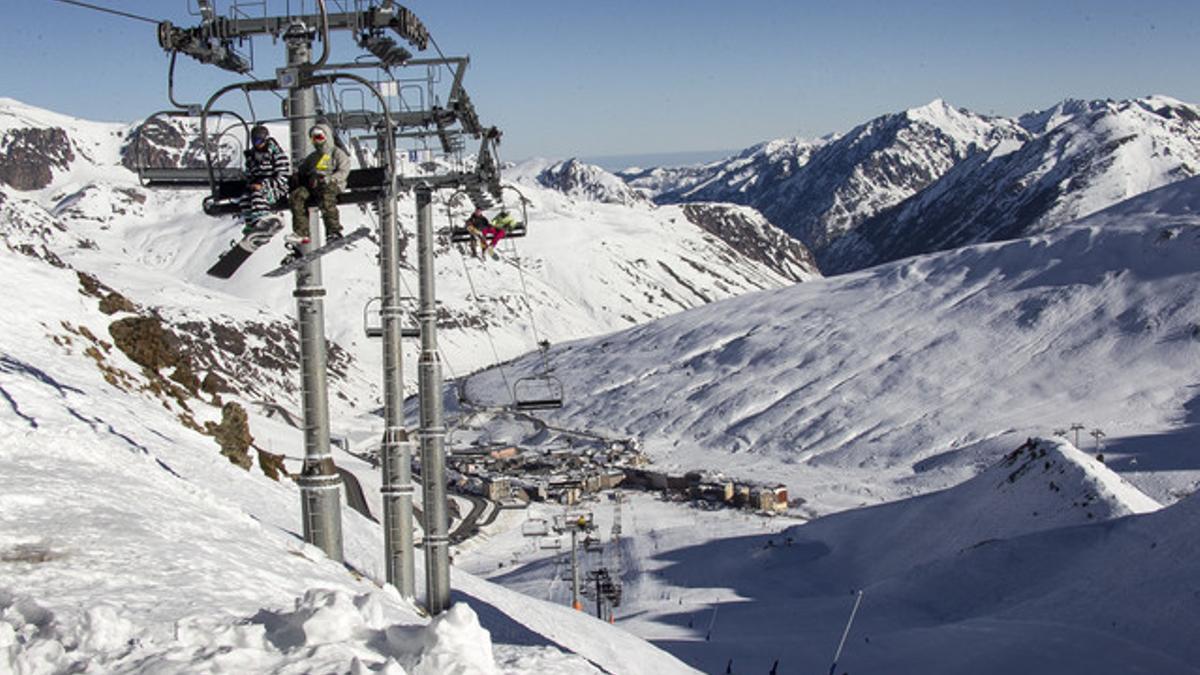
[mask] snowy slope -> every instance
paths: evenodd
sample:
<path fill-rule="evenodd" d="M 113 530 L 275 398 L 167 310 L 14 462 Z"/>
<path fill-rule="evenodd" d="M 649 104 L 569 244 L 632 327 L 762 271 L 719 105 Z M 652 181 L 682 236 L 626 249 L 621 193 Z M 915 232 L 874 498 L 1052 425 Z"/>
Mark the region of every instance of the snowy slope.
<path fill-rule="evenodd" d="M 778 659 L 778 672 L 822 672 L 827 668 L 853 601 L 852 589 L 866 589 L 865 597 L 838 672 L 1054 672 L 1059 673 L 1194 672 L 1195 650 L 1186 636 L 1198 615 L 1190 594 L 1198 587 L 1187 571 L 1197 545 L 1183 535 L 1196 520 L 1195 497 L 1165 511 L 1102 463 L 1061 440 L 1031 439 L 1006 453 L 978 475 L 947 490 L 823 517 L 799 526 L 723 511 L 675 508 L 638 493 L 627 504 L 620 550 L 588 555 L 590 565 L 620 561 L 624 590 L 617 624 L 654 641 L 705 672 L 723 672 L 732 658 L 732 672 L 767 672 Z M 552 560 L 513 547 L 513 566 L 498 549 L 479 554 L 476 567 L 507 587 L 563 600 L 565 590 Z M 606 530 L 608 507 L 593 506 Z"/>
<path fill-rule="evenodd" d="M 531 350 L 540 337 L 553 341 L 605 332 L 748 291 L 779 287 L 819 275 L 805 249 L 769 225 L 756 228 L 766 238 L 747 242 L 744 228 L 729 238 L 692 222 L 681 207 L 657 208 L 641 199 L 630 205 L 581 199 L 544 187 L 532 175 L 520 188 L 529 198 L 530 237 L 506 245 L 502 263 L 476 261 L 442 239 L 439 246 L 438 283 L 445 314 L 441 341 L 450 370 L 461 373 Z M 203 191 L 152 191 L 141 188 L 125 166 L 133 150 L 131 126 L 87 123 L 6 100 L 0 107 L 0 129 L 54 132 L 33 156 L 48 167 L 47 183 L 0 185 L 1 198 L 28 213 L 45 211 L 89 243 L 73 252 L 73 265 L 96 274 L 108 285 L 139 298 L 167 286 L 158 302 L 180 314 L 190 311 L 191 298 L 200 295 L 240 319 L 257 311 L 283 317 L 293 312 L 291 279 L 267 280 L 260 277 L 282 257 L 282 243 L 274 242 L 252 258 L 233 280 L 224 282 L 203 274 L 239 230 L 236 220 L 207 218 L 198 211 Z M 374 245 L 364 244 L 324 262 L 328 336 L 371 373 L 381 364 L 378 344 L 363 337 L 364 306 L 380 292 Z M 438 202 L 435 225 L 440 231 L 467 218 L 468 208 L 457 203 L 450 213 Z M 410 200 L 399 207 L 405 246 L 412 253 L 415 212 Z M 376 226 L 368 211 L 343 207 L 343 217 L 349 226 Z M 598 180 L 623 188 L 620 180 L 580 165 L 586 187 Z M 179 159 L 174 136 L 165 133 L 151 149 Z M 406 263 L 401 273 L 403 294 L 415 295 L 416 271 Z M 763 262 L 763 247 L 784 248 L 780 259 Z M 342 393 L 355 400 L 369 393 L 351 385 Z M 508 180 L 521 180 L 524 174 L 518 167 Z"/>
<path fill-rule="evenodd" d="M 332 563 L 300 540 L 299 493 L 294 483 L 265 476 L 266 454 L 251 452 L 244 470 L 223 457 L 207 426 L 222 419 L 222 404 L 250 401 L 187 391 L 178 370 L 135 362 L 122 351 L 115 323 L 136 316 L 128 307 L 107 315 L 104 302 L 74 270 L 4 247 L 0 252 L 6 271 L 0 297 L 0 484 L 0 671 L 26 673 L 95 672 L 438 672 L 629 672 L 633 664 L 649 664 L 666 672 L 687 672 L 679 662 L 617 630 L 566 609 L 518 597 L 456 571 L 453 576 L 463 605 L 430 627 L 413 606 L 381 587 L 383 537 L 378 525 L 345 508 L 343 514 L 347 567 Z M 299 431 L 252 413 L 251 422 L 259 448 L 300 446 Z M 44 241 L 59 247 L 71 235 L 52 229 Z M 5 241 L 42 234 L 5 229 Z M 284 463 L 296 469 L 293 454 Z"/>
<path fill-rule="evenodd" d="M 1008 453 L 981 473 L 947 490 L 887 504 L 836 514 L 816 521 L 801 529 L 806 537 L 816 537 L 834 549 L 827 564 L 862 575 L 855 585 L 897 574 L 991 540 L 1006 539 L 1033 532 L 1096 522 L 1160 509 L 1159 504 L 1142 493 L 1102 463 L 1064 441 L 1030 440 Z"/>
<path fill-rule="evenodd" d="M 120 164 L 125 127 L 71 120 L 9 102 L 3 119 L 15 130 L 63 129 L 6 141 L 5 152 L 46 164 L 46 182 L 11 184 L 0 185 L 0 256 L 4 261 L 0 337 L 0 475 L 5 525 L 0 545 L 0 663 L 19 672 L 57 672 L 85 667 L 112 672 L 193 672 L 198 669 L 275 672 L 400 672 L 445 672 L 457 664 L 477 672 L 510 672 L 629 672 L 646 664 L 664 672 L 687 672 L 682 664 L 628 635 L 568 609 L 531 601 L 455 572 L 455 587 L 496 639 L 495 657 L 469 609 L 429 629 L 413 607 L 380 589 L 382 540 L 378 525 L 344 509 L 348 570 L 330 563 L 299 541 L 299 495 L 291 481 L 276 482 L 263 475 L 274 460 L 296 470 L 301 437 L 287 413 L 298 409 L 290 289 L 265 283 L 256 274 L 240 279 L 241 298 L 202 274 L 225 244 L 208 219 L 196 216 L 199 194 L 145 192 Z M 335 343 L 331 346 L 331 400 L 335 433 L 377 437 L 374 403 L 377 375 Z M 214 438 L 226 407 L 235 403 L 249 412 L 248 471 L 231 464 Z M 345 310 L 330 328 L 353 350 L 362 319 L 355 295 L 370 296 L 366 283 L 352 293 L 331 284 L 332 306 Z M 741 269 L 711 280 L 715 298 L 742 284 L 756 288 L 790 281 L 745 258 Z M 730 254 L 727 246 L 683 219 L 670 234 L 706 253 Z M 348 277 L 373 280 L 373 252 L 362 246 L 342 267 Z M 495 358 L 480 352 L 477 336 L 465 360 L 470 365 Z M 585 316 L 558 330 L 597 330 Z M 515 341 L 500 347 L 513 353 L 524 347 Z M 254 259 L 262 272 L 273 261 Z"/>
<path fill-rule="evenodd" d="M 1035 233 L 1095 212 L 1127 198 L 1195 174 L 1200 168 L 1200 107 L 1162 96 L 1128 101 L 1069 101 L 1041 113 L 1025 116 L 1021 121 L 1036 137 L 1022 144 L 1004 142 L 985 153 L 966 159 L 931 186 L 895 208 L 877 214 L 822 253 L 822 262 L 833 271 L 856 269 L 911 255 L 985 241 L 1008 239 Z"/>
<path fill-rule="evenodd" d="M 1193 179 L 1150 193 L 1109 213 L 1032 238 L 941 253 L 689 311 L 617 334 L 556 347 L 549 358 L 566 390 L 567 407 L 544 416 L 558 425 L 639 439 L 661 466 L 683 470 L 714 467 L 736 476 L 769 476 L 782 481 L 817 514 L 959 483 L 1028 436 L 1043 435 L 1078 422 L 1107 434 L 1105 453 L 1130 479 L 1157 499 L 1171 501 L 1195 487 L 1200 466 L 1179 448 L 1194 438 L 1194 383 L 1197 377 L 1197 249 L 1200 245 L 1200 185 Z M 473 378 L 467 390 L 480 402 L 504 402 L 495 372 Z M 527 358 L 508 370 L 508 378 L 534 371 L 538 364 Z"/>
<path fill-rule="evenodd" d="M 1200 673 L 1192 630 L 1198 617 L 1194 595 L 1200 588 L 1188 570 L 1198 546 L 1184 535 L 1197 522 L 1197 499 L 1193 496 L 1168 509 L 1111 520 L 1101 518 L 1142 511 L 1152 504 L 1109 471 L 1067 445 L 1038 440 L 1028 451 L 1040 454 L 1011 484 L 1004 475 L 1015 467 L 1006 460 L 968 482 L 944 492 L 832 516 L 776 534 L 743 536 L 676 549 L 656 556 L 668 564 L 656 573 L 668 583 L 707 591 L 710 607 L 657 603 L 655 620 L 636 610 L 655 603 L 634 601 L 631 630 L 653 632 L 651 621 L 667 625 L 690 621 L 709 631 L 710 638 L 657 641 L 706 672 L 719 672 L 732 659 L 735 672 L 764 672 L 778 659 L 780 672 L 823 672 L 829 665 L 854 600 L 853 589 L 866 591 L 837 672 L 1005 673 L 1020 672 L 1089 673 Z M 1086 508 L 1078 502 L 1082 494 L 1094 498 Z"/>

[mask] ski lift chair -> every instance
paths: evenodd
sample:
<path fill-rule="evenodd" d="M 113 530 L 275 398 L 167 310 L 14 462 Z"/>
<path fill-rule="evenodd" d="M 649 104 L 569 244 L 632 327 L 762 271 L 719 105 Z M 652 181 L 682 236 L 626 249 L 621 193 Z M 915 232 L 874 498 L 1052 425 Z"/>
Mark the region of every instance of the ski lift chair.
<path fill-rule="evenodd" d="M 383 337 L 381 310 L 382 298 L 374 297 L 369 300 L 364 307 L 363 313 L 364 331 L 367 338 L 379 338 Z M 402 325 L 400 329 L 400 337 L 405 338 L 420 338 L 420 329 L 415 325 Z"/>
<path fill-rule="evenodd" d="M 563 387 L 561 383 L 556 377 L 546 374 L 541 374 L 520 378 L 513 383 L 514 409 L 520 411 L 533 411 L 559 409 L 563 407 Z"/>
<path fill-rule="evenodd" d="M 466 189 L 455 193 L 447 202 L 447 213 L 450 220 L 450 240 L 454 243 L 468 243 L 476 237 L 468 229 L 460 224 L 456 223 L 450 206 L 455 202 L 459 195 L 465 194 L 476 207 L 483 209 L 491 208 L 495 205 L 490 196 L 477 189 Z M 505 238 L 518 238 L 526 236 L 528 220 L 527 208 L 528 200 L 518 189 L 510 185 L 503 185 L 501 191 L 510 190 L 517 193 L 521 211 L 521 220 L 505 233 Z M 503 202 L 499 208 L 512 212 Z"/>
<path fill-rule="evenodd" d="M 531 518 L 522 525 L 522 532 L 523 536 L 532 537 L 544 537 L 548 534 L 549 530 L 548 524 L 546 520 L 541 518 Z"/>
<path fill-rule="evenodd" d="M 387 189 L 387 171 L 381 167 L 350 170 L 344 191 L 337 196 L 338 205 L 370 203 L 378 201 Z M 233 180 L 215 180 L 212 194 L 204 200 L 203 208 L 205 213 L 211 216 L 231 215 L 240 212 L 240 200 L 247 188 L 247 182 L 244 177 Z M 270 207 L 275 211 L 280 211 L 291 207 L 286 195 Z M 315 195 L 310 201 L 310 205 L 315 206 Z"/>
<path fill-rule="evenodd" d="M 169 120 L 179 118 L 199 117 L 199 112 L 191 109 L 172 109 L 155 112 L 145 119 L 133 132 L 133 143 L 131 148 L 133 168 L 142 186 L 149 188 L 168 188 L 181 189 L 211 187 L 210 171 L 208 166 L 156 166 L 149 152 L 147 137 L 155 130 L 159 130 L 164 134 L 174 133 L 174 129 Z M 217 118 L 232 117 L 236 122 L 226 127 L 215 137 L 213 144 L 219 148 L 224 137 L 233 130 L 241 127 L 248 138 L 250 125 L 241 115 L 232 111 L 213 111 L 208 114 Z M 212 166 L 212 177 L 224 181 L 240 180 L 244 177 L 241 166 Z M 233 157 L 241 157 L 241 147 L 236 147 Z M 185 140 L 184 153 L 189 147 Z M 167 126 L 171 131 L 162 131 Z"/>

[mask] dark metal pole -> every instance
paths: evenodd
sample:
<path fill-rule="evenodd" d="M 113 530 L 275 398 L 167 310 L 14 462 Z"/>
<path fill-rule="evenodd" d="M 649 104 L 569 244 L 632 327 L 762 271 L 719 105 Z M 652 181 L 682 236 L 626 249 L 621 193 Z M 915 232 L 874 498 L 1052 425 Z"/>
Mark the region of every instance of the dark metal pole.
<path fill-rule="evenodd" d="M 305 456 L 299 480 L 302 498 L 302 516 L 305 541 L 321 549 L 333 560 L 343 561 L 343 544 L 341 526 L 341 482 L 330 451 L 326 368 L 327 360 L 324 327 L 323 298 L 325 293 L 322 284 L 320 260 L 297 270 L 294 295 L 297 299 L 305 438 Z M 290 136 L 293 159 L 299 163 L 308 151 L 308 126 L 315 110 L 315 97 L 310 87 L 295 87 L 289 90 Z M 311 39 L 306 31 L 287 36 L 287 54 L 289 67 L 305 67 L 311 61 Z M 320 232 L 319 221 L 313 218 L 314 239 Z"/>
<path fill-rule="evenodd" d="M 421 337 L 421 350 L 418 365 L 420 409 L 420 427 L 418 433 L 421 451 L 421 468 L 424 503 L 424 545 L 426 565 L 427 608 L 431 615 L 437 615 L 449 608 L 450 596 L 448 524 L 446 497 L 444 442 L 446 431 L 443 421 L 442 376 L 437 344 L 436 325 L 437 316 L 434 267 L 434 243 L 432 221 L 432 190 L 427 184 L 415 188 L 417 216 L 420 289 L 420 308 L 418 314 Z"/>
<path fill-rule="evenodd" d="M 601 575 L 597 573 L 595 576 L 596 609 L 597 618 L 604 619 L 602 608 L 603 599 L 601 593 Z"/>
<path fill-rule="evenodd" d="M 578 527 L 575 523 L 571 523 L 571 563 L 572 585 L 572 607 L 573 609 L 582 611 L 583 607 L 580 601 L 580 577 L 578 564 L 577 543 L 577 537 Z"/>

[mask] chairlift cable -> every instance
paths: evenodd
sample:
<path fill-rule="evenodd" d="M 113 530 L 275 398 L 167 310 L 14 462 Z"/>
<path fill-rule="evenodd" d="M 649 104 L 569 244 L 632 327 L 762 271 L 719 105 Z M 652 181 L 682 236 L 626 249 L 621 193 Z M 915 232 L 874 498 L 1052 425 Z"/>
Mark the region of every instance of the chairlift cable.
<path fill-rule="evenodd" d="M 447 358 L 445 350 L 439 344 L 438 352 L 442 362 L 446 367 L 452 380 L 458 380 L 458 377 L 449 359 Z M 397 273 L 397 278 L 406 295 L 413 297 L 411 290 L 403 276 Z M 379 223 L 374 211 L 368 209 L 367 215 L 377 231 L 379 227 Z"/>
<path fill-rule="evenodd" d="M 522 289 L 523 298 L 526 305 L 529 317 L 529 323 L 536 343 L 539 347 L 540 358 L 542 362 L 542 374 L 549 374 L 548 358 L 545 350 L 540 349 L 542 341 L 536 324 L 534 311 L 530 299 L 526 281 L 521 262 L 521 256 L 515 252 L 515 248 L 510 242 L 509 249 L 514 251 L 514 257 Z"/>
<path fill-rule="evenodd" d="M 446 366 L 452 380 L 457 380 L 458 377 L 441 344 L 439 342 L 438 350 L 441 360 Z M 415 297 L 403 276 L 398 274 L 397 276 L 405 294 L 410 297 Z M 370 215 L 374 220 L 374 214 Z"/>
<path fill-rule="evenodd" d="M 488 325 L 486 320 L 483 321 L 485 333 L 489 341 L 495 362 L 499 370 L 506 389 L 510 396 L 515 406 L 516 402 L 516 396 L 509 382 L 503 365 L 502 364 Z M 468 268 L 465 255 L 460 254 L 460 259 L 471 290 L 472 296 L 476 303 L 477 308 L 482 306 L 483 304 L 477 293 L 473 280 Z"/>
<path fill-rule="evenodd" d="M 61 3 L 68 4 L 111 14 L 115 15 L 158 25 L 163 21 L 126 12 L 79 1 L 80 0 L 53 0 Z"/>

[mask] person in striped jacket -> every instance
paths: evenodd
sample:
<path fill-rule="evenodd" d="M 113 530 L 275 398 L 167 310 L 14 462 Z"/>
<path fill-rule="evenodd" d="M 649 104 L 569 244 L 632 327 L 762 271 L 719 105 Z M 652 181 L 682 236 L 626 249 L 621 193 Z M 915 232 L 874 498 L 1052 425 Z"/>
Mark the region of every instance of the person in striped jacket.
<path fill-rule="evenodd" d="M 256 229 L 261 219 L 271 213 L 275 204 L 288 195 L 288 184 L 292 169 L 290 159 L 264 125 L 253 126 L 251 133 L 251 148 L 245 152 L 245 173 L 248 187 L 241 200 L 241 209 L 244 227 L 242 233 L 247 234 Z"/>

